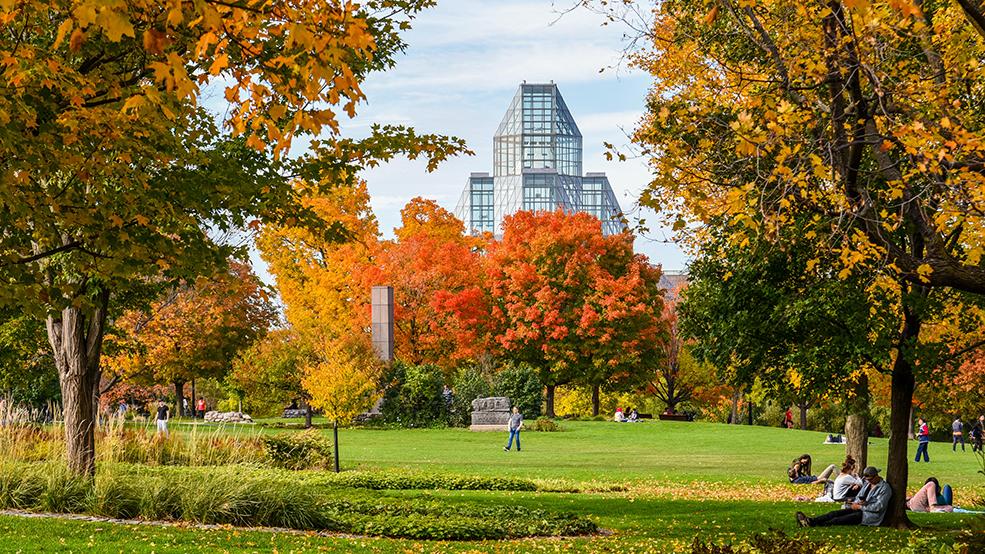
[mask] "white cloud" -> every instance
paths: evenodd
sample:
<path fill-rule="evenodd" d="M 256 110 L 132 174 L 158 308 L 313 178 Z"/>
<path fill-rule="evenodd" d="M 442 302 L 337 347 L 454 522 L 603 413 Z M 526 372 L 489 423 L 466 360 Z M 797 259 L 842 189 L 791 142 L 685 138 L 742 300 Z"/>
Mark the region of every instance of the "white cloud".
<path fill-rule="evenodd" d="M 346 130 L 359 135 L 370 122 L 412 125 L 420 132 L 437 132 L 465 138 L 477 156 L 450 159 L 430 174 L 422 161 L 395 160 L 365 173 L 374 211 L 386 236 L 399 224 L 399 210 L 414 196 L 433 198 L 450 211 L 454 209 L 470 172 L 492 170 L 492 137 L 520 81 L 556 81 L 584 136 L 584 171 L 605 171 L 624 210 L 633 214 L 638 193 L 651 179 L 648 167 L 641 160 L 609 161 L 604 158 L 603 141 L 623 146 L 642 113 L 648 76 L 623 68 L 598 72 L 620 63 L 624 38 L 618 26 L 601 26 L 602 20 L 585 11 L 576 10 L 559 18 L 550 0 L 445 0 L 422 14 L 406 37 L 409 51 L 398 58 L 395 69 L 372 76 L 364 86 L 369 102 L 361 108 L 359 118 L 344 125 Z M 678 247 L 640 238 L 635 247 L 669 269 L 682 269 L 687 261 Z M 646 209 L 642 214 L 651 224 L 658 218 Z M 576 0 L 557 0 L 559 8 Z M 653 235 L 663 238 L 659 229 Z"/>

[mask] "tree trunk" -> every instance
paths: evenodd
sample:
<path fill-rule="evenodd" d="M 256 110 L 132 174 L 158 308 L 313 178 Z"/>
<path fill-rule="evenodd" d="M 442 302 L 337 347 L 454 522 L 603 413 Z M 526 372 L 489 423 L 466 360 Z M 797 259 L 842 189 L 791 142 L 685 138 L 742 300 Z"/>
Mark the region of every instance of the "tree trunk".
<path fill-rule="evenodd" d="M 546 388 L 545 409 L 545 413 L 546 417 L 551 418 L 555 418 L 554 406 L 555 394 L 556 385 L 547 385 Z"/>
<path fill-rule="evenodd" d="M 191 381 L 191 401 L 190 408 L 192 413 L 191 415 L 194 420 L 197 416 L 197 410 L 196 387 L 196 382 L 194 378 Z"/>
<path fill-rule="evenodd" d="M 76 475 L 95 476 L 95 457 L 94 434 L 96 422 L 96 402 L 100 377 L 100 358 L 109 294 L 106 289 L 99 289 L 95 302 L 96 306 L 88 312 L 76 307 L 68 307 L 56 314 L 48 316 L 46 323 L 47 333 L 53 352 L 60 383 L 66 439 L 68 469 Z"/>
<path fill-rule="evenodd" d="M 908 482 L 908 432 L 915 382 L 912 364 L 909 357 L 913 343 L 919 334 L 922 321 L 919 315 L 908 305 L 904 295 L 904 321 L 900 343 L 892 370 L 891 393 L 890 437 L 886 479 L 889 483 L 893 492 L 883 526 L 905 529 L 914 527 L 906 513 L 906 489 Z"/>
<path fill-rule="evenodd" d="M 310 401 L 305 400 L 305 428 L 309 430 L 312 426 L 312 411 Z"/>
<path fill-rule="evenodd" d="M 753 402 L 749 401 L 747 402 L 748 408 L 748 425 L 751 426 L 754 424 L 754 407 Z"/>
<path fill-rule="evenodd" d="M 598 416 L 600 412 L 600 384 L 596 384 L 592 386 L 592 416 Z"/>
<path fill-rule="evenodd" d="M 847 404 L 848 411 L 845 424 L 846 454 L 856 460 L 859 470 L 867 468 L 869 411 L 869 392 L 867 375 L 863 374 L 855 384 L 853 393 Z"/>
<path fill-rule="evenodd" d="M 176 408 L 174 412 L 180 416 L 184 416 L 187 415 L 184 410 L 183 395 L 185 381 L 181 380 L 175 380 L 173 383 L 176 400 Z"/>
<path fill-rule="evenodd" d="M 851 457 L 857 462 L 857 466 L 860 470 L 865 468 L 868 463 L 867 457 L 868 437 L 867 429 L 868 421 L 867 415 L 862 413 L 851 413 L 846 416 L 845 430 L 846 448 L 846 455 Z"/>
<path fill-rule="evenodd" d="M 913 440 L 915 437 L 913 429 L 913 415 L 914 410 L 912 404 L 911 405 L 909 411 L 907 427 L 907 432 L 908 440 Z"/>
<path fill-rule="evenodd" d="M 738 417 L 738 412 L 739 400 L 741 397 L 741 390 L 737 390 L 732 397 L 732 401 L 730 417 L 729 423 L 734 424 L 739 424 Z"/>
<path fill-rule="evenodd" d="M 809 404 L 805 403 L 799 403 L 798 406 L 800 414 L 800 430 L 807 430 L 807 419 Z"/>

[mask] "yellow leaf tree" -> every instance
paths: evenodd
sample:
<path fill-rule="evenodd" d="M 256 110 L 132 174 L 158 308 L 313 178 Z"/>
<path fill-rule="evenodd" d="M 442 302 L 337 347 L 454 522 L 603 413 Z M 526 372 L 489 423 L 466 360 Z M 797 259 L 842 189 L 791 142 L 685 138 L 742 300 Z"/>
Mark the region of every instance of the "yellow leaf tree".
<path fill-rule="evenodd" d="M 339 449 L 338 426 L 351 423 L 357 415 L 370 409 L 379 397 L 378 392 L 379 374 L 382 364 L 373 349 L 368 336 L 363 333 L 340 339 L 326 339 L 315 347 L 315 360 L 304 368 L 302 385 L 310 397 L 312 405 L 321 410 L 327 418 L 333 421 L 335 460 L 335 471 L 339 472 Z"/>
<path fill-rule="evenodd" d="M 906 432 L 915 383 L 914 360 L 907 354 L 918 341 L 928 299 L 934 289 L 950 289 L 985 295 L 985 266 L 980 264 L 985 228 L 985 117 L 978 100 L 985 92 L 981 66 L 985 55 L 985 30 L 981 2 L 922 2 L 914 0 L 791 2 L 784 0 L 643 1 L 587 2 L 613 19 L 644 18 L 634 22 L 646 46 L 632 53 L 635 64 L 654 76 L 646 114 L 634 138 L 649 153 L 654 179 L 643 195 L 643 204 L 662 209 L 690 241 L 707 243 L 710 228 L 728 228 L 730 243 L 744 247 L 762 238 L 784 244 L 800 243 L 834 255 L 835 262 L 816 271 L 846 279 L 859 270 L 879 272 L 897 284 L 880 294 L 899 296 L 900 335 L 892 373 L 892 427 L 887 479 L 895 490 L 887 525 L 908 526 L 903 500 L 908 474 Z"/>

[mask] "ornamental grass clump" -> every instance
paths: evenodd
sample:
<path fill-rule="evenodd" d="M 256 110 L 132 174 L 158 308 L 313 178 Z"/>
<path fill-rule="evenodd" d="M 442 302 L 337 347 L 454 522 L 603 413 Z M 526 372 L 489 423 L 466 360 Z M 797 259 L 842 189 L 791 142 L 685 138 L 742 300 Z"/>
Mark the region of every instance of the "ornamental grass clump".
<path fill-rule="evenodd" d="M 220 428 L 212 428 L 206 432 L 201 432 L 196 425 L 187 433 L 173 432 L 168 437 L 148 428 L 130 428 L 124 425 L 122 420 L 114 418 L 97 433 L 97 450 L 100 462 L 158 465 L 214 466 L 234 464 L 262 464 L 265 460 L 265 453 L 260 439 L 255 436 L 240 437 L 227 435 Z"/>
<path fill-rule="evenodd" d="M 314 430 L 305 430 L 307 431 L 264 436 L 261 440 L 268 461 L 275 467 L 294 470 L 313 469 L 326 469 L 333 463 L 333 443 Z"/>

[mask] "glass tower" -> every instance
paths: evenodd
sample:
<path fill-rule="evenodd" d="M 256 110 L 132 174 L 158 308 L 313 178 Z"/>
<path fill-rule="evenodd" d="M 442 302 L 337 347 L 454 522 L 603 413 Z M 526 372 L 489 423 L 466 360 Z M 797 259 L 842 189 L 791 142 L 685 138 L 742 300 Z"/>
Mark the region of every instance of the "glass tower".
<path fill-rule="evenodd" d="M 626 229 L 618 202 L 604 173 L 590 173 L 582 175 L 582 136 L 555 84 L 532 84 L 522 83 L 494 136 L 493 161 L 493 176 L 486 173 L 472 173 L 456 209 L 456 215 L 465 222 L 466 229 L 473 233 L 489 232 L 499 235 L 503 218 L 520 210 L 541 211 L 587 212 L 601 219 L 604 234 L 616 234 Z"/>

